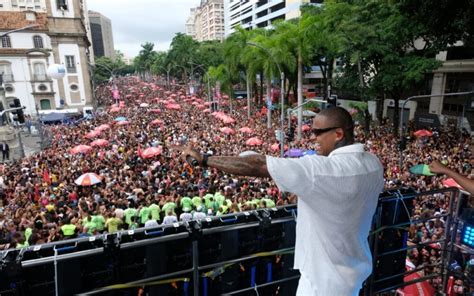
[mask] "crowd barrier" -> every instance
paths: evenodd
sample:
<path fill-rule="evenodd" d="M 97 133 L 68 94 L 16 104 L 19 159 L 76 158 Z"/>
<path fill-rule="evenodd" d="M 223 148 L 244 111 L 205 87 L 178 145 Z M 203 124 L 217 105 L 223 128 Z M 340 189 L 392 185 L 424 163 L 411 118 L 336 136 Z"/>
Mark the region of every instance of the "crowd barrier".
<path fill-rule="evenodd" d="M 0 252 L 0 295 L 138 295 L 140 290 L 151 295 L 295 295 L 300 273 L 292 269 L 297 211 L 295 204 L 281 207 L 257 210 L 152 228 L 125 231 L 28 247 Z M 374 257 L 374 272 L 364 285 L 360 295 L 393 294 L 398 288 L 438 276 L 442 276 L 444 290 L 449 276 L 448 269 L 458 222 L 458 215 L 463 203 L 458 190 L 452 189 L 421 193 L 406 189 L 382 193 L 380 197 L 369 241 Z M 405 265 L 406 251 L 417 246 L 407 246 L 407 227 L 412 223 L 422 223 L 436 217 L 424 217 L 416 222 L 411 217 L 413 199 L 436 193 L 451 195 L 449 212 L 442 215 L 446 220 L 446 233 L 439 241 L 443 251 L 439 274 L 429 275 L 407 282 L 403 279 L 412 271 L 406 272 Z"/>

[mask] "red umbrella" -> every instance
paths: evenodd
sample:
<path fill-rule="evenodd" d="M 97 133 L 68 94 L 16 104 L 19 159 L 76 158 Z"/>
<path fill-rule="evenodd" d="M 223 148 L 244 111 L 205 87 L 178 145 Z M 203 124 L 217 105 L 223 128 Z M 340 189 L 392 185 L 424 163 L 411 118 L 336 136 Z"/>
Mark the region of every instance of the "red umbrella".
<path fill-rule="evenodd" d="M 163 121 L 159 119 L 156 119 L 152 121 L 151 124 L 154 125 L 160 125 L 164 123 Z"/>
<path fill-rule="evenodd" d="M 442 184 L 447 187 L 456 187 L 462 190 L 464 190 L 464 188 L 457 183 L 453 178 L 449 178 L 447 179 L 442 181 Z"/>
<path fill-rule="evenodd" d="M 101 131 L 97 130 L 93 130 L 95 131 L 92 131 L 86 134 L 84 137 L 90 139 L 94 138 L 100 135 L 101 133 Z"/>
<path fill-rule="evenodd" d="M 414 133 L 415 136 L 418 137 L 430 137 L 432 136 L 432 132 L 424 129 L 420 130 L 419 130 Z"/>
<path fill-rule="evenodd" d="M 92 147 L 87 145 L 78 145 L 70 150 L 71 154 L 87 153 L 91 151 L 92 149 Z"/>
<path fill-rule="evenodd" d="M 247 145 L 252 146 L 258 146 L 263 144 L 263 141 L 256 137 L 255 137 L 248 139 L 246 142 Z"/>
<path fill-rule="evenodd" d="M 98 147 L 103 147 L 108 145 L 110 143 L 107 140 L 103 139 L 98 139 L 96 140 L 92 142 L 91 141 L 91 146 L 93 147 L 97 146 Z"/>
<path fill-rule="evenodd" d="M 302 131 L 305 132 L 311 130 L 311 127 L 308 125 L 303 125 L 302 127 Z"/>
<path fill-rule="evenodd" d="M 243 127 L 239 129 L 240 132 L 245 133 L 252 134 L 254 132 L 251 128 L 247 127 Z"/>
<path fill-rule="evenodd" d="M 235 132 L 232 128 L 226 127 L 222 127 L 224 128 L 220 128 L 220 130 L 222 133 L 230 135 L 230 134 L 234 134 Z"/>
<path fill-rule="evenodd" d="M 144 150 L 141 155 L 142 155 L 143 158 L 152 158 L 161 154 L 162 152 L 162 147 L 160 146 L 156 147 L 151 147 Z"/>

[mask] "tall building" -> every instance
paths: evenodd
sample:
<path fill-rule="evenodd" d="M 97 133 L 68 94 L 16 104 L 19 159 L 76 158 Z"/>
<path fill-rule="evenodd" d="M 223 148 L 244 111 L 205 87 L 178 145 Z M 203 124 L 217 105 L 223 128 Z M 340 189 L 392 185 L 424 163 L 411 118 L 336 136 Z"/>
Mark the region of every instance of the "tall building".
<path fill-rule="evenodd" d="M 196 17 L 196 12 L 197 8 L 191 8 L 190 11 L 190 15 L 187 20 L 185 26 L 185 34 L 192 37 L 194 39 L 196 39 L 196 25 L 195 21 Z"/>
<path fill-rule="evenodd" d="M 301 16 L 300 8 L 302 4 L 309 4 L 307 3 L 319 4 L 323 2 L 322 0 L 224 0 L 225 37 L 235 31 L 235 27 L 239 25 L 243 28 L 266 28 L 271 26 L 274 21 L 281 20 L 285 20 Z"/>
<path fill-rule="evenodd" d="M 224 32 L 224 7 L 223 0 L 202 0 L 200 6 L 196 8 L 191 8 L 190 15 L 186 24 L 186 33 L 191 36 L 197 41 L 216 40 L 222 41 L 225 37 Z"/>
<path fill-rule="evenodd" d="M 48 0 L 34 1 L 34 9 L 22 8 L 24 2 L 31 4 L 33 1 L 5 0 L 0 8 L 0 34 L 16 30 L 3 37 L 0 52 L 0 73 L 3 73 L 6 104 L 9 105 L 18 100 L 26 107 L 25 114 L 36 114 L 36 107 L 41 111 L 49 112 L 56 109 L 67 109 L 72 112 L 78 111 L 92 103 L 92 90 L 90 84 L 88 52 L 89 42 L 86 31 L 83 4 L 81 0 Z M 52 79 L 46 75 L 46 70 L 50 64 L 63 64 L 66 69 L 66 76 L 60 80 Z"/>
<path fill-rule="evenodd" d="M 114 59 L 115 55 L 113 36 L 111 20 L 100 13 L 93 11 L 89 11 L 88 15 L 90 23 L 93 50 L 95 58 L 104 56 Z"/>

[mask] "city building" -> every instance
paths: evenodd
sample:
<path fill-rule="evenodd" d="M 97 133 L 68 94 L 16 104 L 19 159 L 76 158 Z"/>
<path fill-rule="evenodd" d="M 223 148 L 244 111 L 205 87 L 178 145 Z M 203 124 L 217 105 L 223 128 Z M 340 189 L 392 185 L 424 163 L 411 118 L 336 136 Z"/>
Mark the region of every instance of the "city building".
<path fill-rule="evenodd" d="M 194 39 L 196 39 L 196 25 L 195 21 L 196 17 L 196 12 L 197 8 L 191 8 L 190 11 L 190 15 L 187 20 L 185 26 L 185 34 L 192 37 Z"/>
<path fill-rule="evenodd" d="M 223 0 L 202 0 L 200 6 L 196 8 L 191 8 L 190 15 L 186 24 L 186 33 L 191 36 L 197 41 L 216 40 L 222 41 L 225 37 L 224 30 L 224 5 Z"/>
<path fill-rule="evenodd" d="M 46 1 L 48 0 L 3 0 L 1 1 L 0 2 L 0 11 L 9 11 L 16 12 L 28 10 L 31 11 L 47 13 Z"/>
<path fill-rule="evenodd" d="M 95 59 L 96 58 L 104 56 L 114 59 L 115 55 L 113 36 L 111 20 L 100 13 L 93 11 L 88 11 L 88 17 L 90 22 L 90 26 L 92 38 L 92 43 L 94 55 Z"/>
<path fill-rule="evenodd" d="M 321 4 L 323 0 L 224 0 L 224 15 L 225 37 L 235 31 L 235 27 L 239 25 L 243 28 L 267 28 L 272 26 L 272 23 L 278 20 L 286 20 L 298 17 L 301 15 L 300 9 L 301 5 L 310 3 L 317 4 Z"/>
<path fill-rule="evenodd" d="M 0 73 L 3 73 L 3 83 L 7 108 L 19 99 L 22 106 L 26 106 L 25 113 L 34 115 L 38 112 L 49 112 L 60 109 L 66 110 L 70 112 L 77 112 L 92 104 L 92 92 L 89 73 L 89 43 L 85 26 L 84 3 L 80 0 L 55 0 L 33 1 L 40 7 L 34 10 L 27 9 L 23 10 L 17 9 L 23 2 L 31 3 L 31 1 L 5 0 L 0 8 L 0 35 L 16 30 L 3 36 L 0 51 Z M 64 78 L 56 80 L 47 76 L 47 68 L 53 64 L 63 64 L 66 70 L 66 74 Z"/>

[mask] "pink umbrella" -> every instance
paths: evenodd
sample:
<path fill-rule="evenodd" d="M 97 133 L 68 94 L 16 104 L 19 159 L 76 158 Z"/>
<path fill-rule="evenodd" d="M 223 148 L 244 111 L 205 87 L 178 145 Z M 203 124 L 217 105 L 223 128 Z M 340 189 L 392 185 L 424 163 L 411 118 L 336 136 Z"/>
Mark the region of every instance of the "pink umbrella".
<path fill-rule="evenodd" d="M 270 148 L 271 150 L 275 152 L 276 151 L 280 150 L 280 145 L 279 143 L 275 143 L 271 145 Z M 288 146 L 286 145 L 284 145 L 284 149 L 285 151 L 288 150 Z"/>
<path fill-rule="evenodd" d="M 419 130 L 414 133 L 415 136 L 418 137 L 430 137 L 432 136 L 432 132 L 428 131 L 429 130 L 421 129 L 423 130 Z"/>
<path fill-rule="evenodd" d="M 308 125 L 303 125 L 302 128 L 303 133 L 304 132 L 312 130 L 310 129 L 312 128 Z"/>
<path fill-rule="evenodd" d="M 161 154 L 162 152 L 162 147 L 160 146 L 156 147 L 151 147 L 144 150 L 141 154 L 143 158 L 152 158 Z"/>
<path fill-rule="evenodd" d="M 447 179 L 442 181 L 442 184 L 447 187 L 456 187 L 462 190 L 464 190 L 464 188 L 457 183 L 453 178 L 449 178 Z"/>
<path fill-rule="evenodd" d="M 230 135 L 230 134 L 234 134 L 235 132 L 232 128 L 226 127 L 222 127 L 224 128 L 220 128 L 220 130 L 222 133 Z"/>
<path fill-rule="evenodd" d="M 98 147 L 103 147 L 108 145 L 110 143 L 107 140 L 103 139 L 98 139 L 96 140 L 92 142 L 91 141 L 91 146 L 93 147 L 97 146 Z"/>
<path fill-rule="evenodd" d="M 199 104 L 195 106 L 197 107 L 197 108 L 202 110 L 203 109 L 207 108 L 206 107 L 206 106 L 202 104 Z"/>
<path fill-rule="evenodd" d="M 196 102 L 192 102 L 191 105 L 198 105 L 200 103 Z"/>
<path fill-rule="evenodd" d="M 84 137 L 90 139 L 94 138 L 100 135 L 101 133 L 101 131 L 97 130 L 93 130 L 95 131 L 92 131 L 86 134 Z"/>
<path fill-rule="evenodd" d="M 164 123 L 163 121 L 159 119 L 156 119 L 152 121 L 151 124 L 154 125 L 160 125 Z"/>
<path fill-rule="evenodd" d="M 114 107 L 112 107 L 109 112 L 113 113 L 118 112 L 120 112 L 121 108 L 116 106 Z"/>
<path fill-rule="evenodd" d="M 101 125 L 94 130 L 99 131 L 103 131 L 109 129 L 110 129 L 110 125 L 106 124 L 103 124 Z"/>
<path fill-rule="evenodd" d="M 231 118 L 233 117 L 227 116 L 222 119 L 225 124 L 230 124 L 235 123 L 235 119 Z"/>
<path fill-rule="evenodd" d="M 92 149 L 92 147 L 87 145 L 78 145 L 70 150 L 71 155 L 72 154 L 87 153 L 91 151 Z"/>
<path fill-rule="evenodd" d="M 246 142 L 247 145 L 252 146 L 258 146 L 263 144 L 263 141 L 256 137 L 252 137 L 254 138 L 249 138 Z"/>
<path fill-rule="evenodd" d="M 170 104 L 166 105 L 166 108 L 172 110 L 180 110 L 181 108 L 182 107 L 178 104 Z"/>
<path fill-rule="evenodd" d="M 201 112 L 205 113 L 209 113 L 212 111 L 209 109 L 205 109 Z"/>
<path fill-rule="evenodd" d="M 243 127 L 239 129 L 240 132 L 245 133 L 252 134 L 254 132 L 251 128 L 247 127 Z"/>
<path fill-rule="evenodd" d="M 125 120 L 123 121 L 117 122 L 117 125 L 121 126 L 126 125 L 127 125 L 131 122 Z"/>

